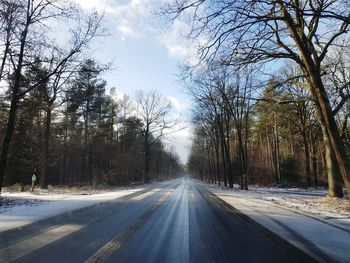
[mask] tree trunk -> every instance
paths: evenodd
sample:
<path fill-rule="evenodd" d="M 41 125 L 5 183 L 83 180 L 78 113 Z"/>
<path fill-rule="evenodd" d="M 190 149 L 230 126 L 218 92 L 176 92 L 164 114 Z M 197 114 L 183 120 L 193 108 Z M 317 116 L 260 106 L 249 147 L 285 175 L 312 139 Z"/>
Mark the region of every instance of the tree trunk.
<path fill-rule="evenodd" d="M 310 187 L 311 185 L 311 175 L 310 158 L 310 152 L 309 145 L 307 137 L 307 135 L 305 127 L 303 127 L 302 134 L 303 142 L 304 146 L 305 164 L 305 182 L 307 187 Z"/>
<path fill-rule="evenodd" d="M 6 127 L 6 131 L 1 150 L 0 163 L 0 193 L 2 188 L 7 165 L 8 154 L 9 150 L 10 143 L 12 139 L 14 129 L 15 125 L 16 114 L 18 106 L 18 100 L 17 98 L 13 98 L 11 102 L 7 125 Z"/>
<path fill-rule="evenodd" d="M 218 182 L 218 185 L 221 185 L 220 167 L 220 163 L 219 148 L 219 143 L 218 140 L 216 144 L 215 147 L 216 165 L 216 169 Z M 218 137 L 216 138 L 218 139 Z"/>
<path fill-rule="evenodd" d="M 245 162 L 245 152 L 243 147 L 242 132 L 241 127 L 237 127 L 238 146 L 239 160 L 239 166 L 241 182 L 241 189 L 244 190 L 245 190 L 245 181 L 244 179 L 246 171 Z"/>
<path fill-rule="evenodd" d="M 229 169 L 227 160 L 226 147 L 225 135 L 223 130 L 223 126 L 222 122 L 221 117 L 218 117 L 217 123 L 218 125 L 218 129 L 220 141 L 222 161 L 223 167 L 223 178 L 224 186 L 227 187 L 228 187 L 228 171 Z"/>
<path fill-rule="evenodd" d="M 10 7 L 7 11 L 10 16 L 8 19 L 6 25 L 5 23 L 6 31 L 6 38 L 2 61 L 0 69 L 0 81 L 1 81 L 4 75 L 4 70 L 9 52 L 10 51 L 11 39 L 12 30 L 14 29 L 13 27 L 14 17 L 11 9 Z"/>
<path fill-rule="evenodd" d="M 45 129 L 44 135 L 43 154 L 43 167 L 41 168 L 40 185 L 41 188 L 47 188 L 48 169 L 49 157 L 50 138 L 51 136 L 51 124 L 52 108 L 52 104 L 50 101 L 47 106 L 46 112 Z"/>
<path fill-rule="evenodd" d="M 244 157 L 245 163 L 245 176 L 244 181 L 245 179 L 245 185 L 244 190 L 248 190 L 248 178 L 249 174 L 248 161 L 248 147 L 249 129 L 249 115 L 250 111 L 248 109 L 245 116 L 245 134 L 244 153 L 245 159 Z"/>
<path fill-rule="evenodd" d="M 228 165 L 228 180 L 229 188 L 232 189 L 234 181 L 233 180 L 233 176 L 232 171 L 233 173 L 232 166 L 230 150 L 230 120 L 228 116 L 228 112 L 226 112 L 225 120 L 226 130 L 226 136 L 225 145 L 226 158 Z"/>
<path fill-rule="evenodd" d="M 267 147 L 268 161 L 268 166 L 269 170 L 271 173 L 272 174 L 274 170 L 275 165 L 274 164 L 274 159 L 272 147 L 273 141 L 270 144 L 270 138 L 268 130 L 268 128 L 266 125 L 266 143 Z"/>
<path fill-rule="evenodd" d="M 223 178 L 224 186 L 227 187 L 228 187 L 228 182 L 227 178 L 228 180 L 227 171 L 227 165 L 225 151 L 224 149 L 225 145 L 224 147 L 225 141 L 224 143 L 224 138 L 221 138 L 221 152 L 223 168 Z"/>
<path fill-rule="evenodd" d="M 84 181 L 86 177 L 86 171 L 87 155 L 88 151 L 87 146 L 89 139 L 89 120 L 90 106 L 90 102 L 88 99 L 87 103 L 86 108 L 84 115 L 84 146 L 82 160 L 82 167 L 81 180 Z"/>
<path fill-rule="evenodd" d="M 323 134 L 323 138 L 325 149 L 325 155 L 327 172 L 328 184 L 328 196 L 331 197 L 339 197 L 339 198 L 343 197 L 343 194 L 341 182 L 341 177 L 339 169 L 337 163 L 336 157 L 333 150 L 329 137 L 323 122 L 321 120 L 321 125 Z"/>
<path fill-rule="evenodd" d="M 21 78 L 23 63 L 27 34 L 28 36 L 28 30 L 30 22 L 30 19 L 27 19 L 27 22 L 21 34 L 20 46 L 20 50 L 18 56 L 18 60 L 17 65 L 14 76 L 14 81 L 12 89 L 12 96 L 11 103 L 6 129 L 5 135 L 2 146 L 0 160 L 0 192 L 1 194 L 1 189 L 3 185 L 3 182 L 6 171 L 7 166 L 7 162 L 10 144 L 15 126 L 16 114 L 20 97 L 19 97 L 18 93 L 20 89 Z"/>
<path fill-rule="evenodd" d="M 310 43 L 306 41 L 307 37 L 305 37 L 304 32 L 301 31 L 302 39 L 296 30 L 294 22 L 281 0 L 279 4 L 283 10 L 282 15 L 284 15 L 287 26 L 292 38 L 294 39 L 297 46 L 301 53 L 301 60 L 302 58 L 301 68 L 306 77 L 311 92 L 313 97 L 316 102 L 316 108 L 321 122 L 324 139 L 326 138 L 327 142 L 331 145 L 332 150 L 328 154 L 328 160 L 327 162 L 331 160 L 332 152 L 333 152 L 336 158 L 339 170 L 345 184 L 348 193 L 350 193 L 350 161 L 345 150 L 344 144 L 341 138 L 328 97 L 327 93 L 323 84 L 321 70 L 321 60 L 315 61 L 317 58 L 313 57 L 308 47 Z M 335 180 L 335 179 L 328 176 L 329 179 Z"/>
<path fill-rule="evenodd" d="M 309 137 L 310 135 L 311 148 L 312 164 L 313 178 L 313 182 L 314 186 L 317 186 L 319 184 L 318 175 L 318 166 L 316 153 L 317 151 L 316 139 L 313 139 L 312 133 L 310 131 Z"/>
<path fill-rule="evenodd" d="M 213 180 L 214 177 L 213 174 L 214 176 L 214 170 L 213 165 L 211 159 L 211 154 L 210 147 L 207 147 L 207 151 L 208 165 L 209 176 L 209 180 L 212 184 L 214 182 L 214 178 Z"/>
<path fill-rule="evenodd" d="M 7 57 L 9 50 L 9 44 L 11 43 L 7 42 L 5 45 L 5 48 L 3 52 L 4 52 L 3 55 L 2 61 L 0 69 L 0 81 L 2 80 L 4 72 L 5 65 L 6 63 Z"/>
<path fill-rule="evenodd" d="M 318 103 L 317 107 L 320 119 L 321 119 L 321 125 L 325 127 L 321 130 L 325 133 L 329 140 L 338 165 L 339 171 L 345 184 L 348 193 L 350 193 L 350 161 L 346 153 L 344 143 L 340 136 L 339 130 L 334 117 L 328 97 L 323 85 L 321 78 L 317 78 L 314 76 L 309 80 L 313 85 L 311 91 Z M 337 180 L 335 177 L 333 180 Z M 331 180 L 332 178 L 327 177 Z"/>
<path fill-rule="evenodd" d="M 279 184 L 281 183 L 280 163 L 279 148 L 279 138 L 277 122 L 277 115 L 278 114 L 274 113 L 274 140 L 275 158 L 275 169 L 276 179 L 276 183 Z"/>
<path fill-rule="evenodd" d="M 95 176 L 93 163 L 95 165 L 95 161 L 99 162 L 97 161 L 99 160 L 93 160 L 93 151 L 92 144 L 89 139 L 88 160 L 87 158 L 88 170 L 88 180 L 86 181 L 90 182 L 91 181 L 94 185 Z M 96 164 L 97 166 L 98 164 L 98 163 Z"/>
<path fill-rule="evenodd" d="M 150 154 L 149 136 L 150 135 L 146 135 L 145 138 L 145 143 L 144 141 L 145 147 L 144 145 L 145 151 L 145 157 L 144 162 L 145 160 L 144 175 L 144 183 L 149 183 L 150 181 L 150 159 L 151 161 Z"/>
<path fill-rule="evenodd" d="M 289 122 L 289 128 L 288 126 L 289 134 L 289 141 L 290 153 L 293 157 L 294 155 L 294 144 L 293 140 L 292 131 L 291 125 Z"/>
<path fill-rule="evenodd" d="M 62 163 L 63 168 L 62 175 L 61 173 L 60 180 L 60 184 L 62 185 L 66 183 L 67 183 L 67 163 L 68 139 L 68 128 L 66 127 L 64 131 L 64 141 L 63 156 L 62 160 L 63 164 Z"/>

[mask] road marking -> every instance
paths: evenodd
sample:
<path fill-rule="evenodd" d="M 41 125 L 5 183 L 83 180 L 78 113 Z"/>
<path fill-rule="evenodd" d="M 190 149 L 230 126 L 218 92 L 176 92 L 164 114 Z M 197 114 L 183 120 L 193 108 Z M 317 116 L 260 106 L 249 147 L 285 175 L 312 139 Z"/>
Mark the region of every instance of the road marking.
<path fill-rule="evenodd" d="M 21 241 L 10 246 L 6 248 L 0 250 L 0 261 L 4 260 L 4 262 L 8 262 L 13 261 L 19 258 L 28 254 L 33 251 L 38 249 L 46 245 L 64 237 L 82 228 L 84 225 L 68 224 L 53 229 L 25 240 Z"/>
<path fill-rule="evenodd" d="M 147 220 L 153 213 L 153 212 L 159 208 L 161 204 L 165 202 L 170 196 L 174 190 L 169 191 L 158 200 L 155 205 L 154 205 L 144 214 L 140 218 L 136 219 L 134 223 L 130 226 L 122 231 L 110 241 L 106 244 L 88 259 L 83 263 L 99 263 L 103 262 L 108 258 L 121 247 L 123 243 L 137 231 Z"/>
<path fill-rule="evenodd" d="M 143 199 L 157 192 L 161 191 L 161 189 L 157 188 L 155 189 L 154 189 L 140 195 L 136 196 L 132 198 L 131 199 L 131 200 L 138 201 Z"/>

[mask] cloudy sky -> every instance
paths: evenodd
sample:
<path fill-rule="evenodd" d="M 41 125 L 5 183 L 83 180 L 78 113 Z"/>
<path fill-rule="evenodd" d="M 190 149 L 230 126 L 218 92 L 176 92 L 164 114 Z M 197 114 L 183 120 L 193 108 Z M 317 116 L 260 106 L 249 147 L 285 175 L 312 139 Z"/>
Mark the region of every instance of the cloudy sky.
<path fill-rule="evenodd" d="M 188 127 L 169 137 L 166 142 L 176 150 L 182 162 L 186 162 L 191 142 L 191 129 L 188 121 L 190 117 L 190 100 L 179 83 L 176 74 L 178 74 L 178 65 L 184 62 L 188 57 L 187 51 L 188 47 L 183 37 L 186 27 L 182 22 L 177 22 L 172 25 L 167 25 L 166 21 L 155 14 L 161 4 L 164 0 L 76 0 L 84 10 L 97 10 L 105 13 L 105 24 L 111 36 L 97 42 L 93 49 L 95 58 L 104 64 L 113 61 L 114 70 L 105 74 L 109 87 L 115 87 L 120 93 L 134 96 L 136 91 L 141 89 L 148 90 L 157 89 L 172 102 L 174 108 L 182 118 L 184 126 Z"/>

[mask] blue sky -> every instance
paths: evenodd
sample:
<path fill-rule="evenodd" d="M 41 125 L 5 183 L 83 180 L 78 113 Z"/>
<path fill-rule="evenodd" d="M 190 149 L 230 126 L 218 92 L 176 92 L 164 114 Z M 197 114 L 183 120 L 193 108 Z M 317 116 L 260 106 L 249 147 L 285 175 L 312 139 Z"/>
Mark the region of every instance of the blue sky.
<path fill-rule="evenodd" d="M 172 102 L 176 116 L 180 115 L 183 122 L 182 126 L 188 127 L 167 137 L 166 143 L 177 152 L 182 162 L 186 162 L 191 142 L 190 111 L 190 102 L 176 76 L 178 72 L 178 65 L 183 63 L 188 56 L 188 46 L 182 35 L 187 26 L 181 22 L 177 22 L 171 26 L 167 25 L 165 21 L 153 14 L 164 0 L 75 0 L 86 10 L 97 10 L 105 13 L 105 25 L 111 35 L 95 43 L 92 51 L 94 57 L 104 64 L 113 61 L 114 70 L 104 74 L 109 87 L 116 87 L 118 92 L 133 97 L 138 89 L 148 90 L 157 89 Z"/>

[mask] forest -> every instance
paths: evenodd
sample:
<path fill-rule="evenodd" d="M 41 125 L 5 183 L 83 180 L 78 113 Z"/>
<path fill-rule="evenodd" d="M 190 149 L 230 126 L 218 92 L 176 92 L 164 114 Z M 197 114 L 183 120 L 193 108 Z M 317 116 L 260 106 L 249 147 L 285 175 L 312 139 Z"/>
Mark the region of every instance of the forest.
<path fill-rule="evenodd" d="M 195 57 L 182 68 L 182 79 L 195 105 L 193 120 L 195 135 L 189 162 L 189 170 L 198 178 L 231 188 L 238 183 L 241 189 L 248 189 L 249 184 L 310 187 L 311 186 L 328 186 L 328 197 L 343 197 L 345 191 L 350 192 L 349 100 L 350 96 L 349 83 L 349 41 L 350 7 L 348 1 L 337 0 L 253 1 L 186 0 L 172 2 L 165 6 L 162 13 L 172 21 L 181 21 L 188 25 L 186 35 L 195 50 Z"/>
<path fill-rule="evenodd" d="M 0 262 L 100 263 L 105 262 L 130 263 L 159 262 L 163 263 L 220 262 L 288 263 L 307 262 L 350 262 L 350 0 L 0 0 Z"/>
<path fill-rule="evenodd" d="M 5 0 L 0 2 L 0 43 L 1 47 L 0 60 L 0 151 L 0 187 L 16 184 L 25 185 L 30 184 L 32 175 L 36 174 L 41 188 L 51 185 L 91 185 L 95 186 L 99 184 L 126 185 L 174 178 L 180 170 L 180 164 L 177 155 L 169 149 L 163 141 L 164 137 L 178 121 L 171 117 L 172 104 L 157 91 L 140 91 L 133 97 L 120 94 L 103 79 L 103 74 L 110 69 L 111 65 L 99 63 L 92 55 L 93 44 L 107 36 L 103 23 L 103 15 L 95 12 L 88 13 L 72 1 L 63 1 Z"/>
<path fill-rule="evenodd" d="M 329 197 L 343 197 L 350 189 L 349 100 L 350 96 L 349 45 L 350 6 L 347 0 L 255 1 L 184 0 L 165 3 L 160 14 L 172 21 L 181 21 L 188 26 L 187 38 L 192 44 L 196 57 L 181 68 L 181 79 L 194 105 L 193 115 L 194 137 L 187 169 L 195 177 L 231 188 L 238 183 L 243 190 L 250 184 L 289 186 L 327 186 Z M 108 86 L 102 75 L 112 67 L 93 58 L 93 46 L 108 35 L 103 24 L 103 15 L 95 12 L 88 13 L 72 1 L 5 0 L 0 2 L 0 119 L 1 148 L 0 159 L 0 185 L 29 184 L 33 173 L 38 175 L 41 188 L 52 184 L 77 185 L 88 184 L 126 184 L 174 178 L 181 170 L 179 159 L 174 152 L 168 150 L 164 137 L 173 131 L 178 121 L 171 115 L 172 104 L 157 91 L 139 91 L 135 96 L 121 95 L 116 88 Z"/>

